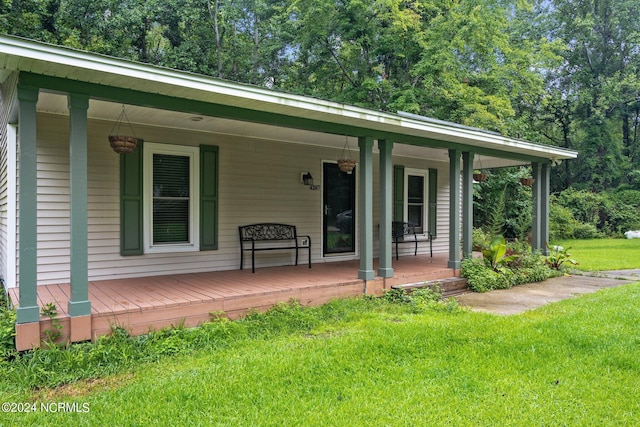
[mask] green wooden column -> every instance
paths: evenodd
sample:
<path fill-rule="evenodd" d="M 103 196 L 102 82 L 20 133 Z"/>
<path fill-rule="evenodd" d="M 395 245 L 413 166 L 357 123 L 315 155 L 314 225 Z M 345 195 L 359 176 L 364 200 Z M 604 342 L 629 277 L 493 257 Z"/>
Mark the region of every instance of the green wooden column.
<path fill-rule="evenodd" d="M 542 245 L 541 249 L 543 254 L 548 255 L 547 243 L 549 242 L 549 219 L 550 207 L 549 203 L 550 195 L 550 173 L 551 167 L 550 163 L 541 163 L 541 181 L 540 196 L 541 200 L 540 205 L 540 237 Z"/>
<path fill-rule="evenodd" d="M 474 153 L 470 152 L 462 152 L 463 166 L 462 203 L 462 216 L 463 220 L 462 225 L 462 252 L 464 257 L 471 256 L 472 252 L 473 234 L 473 169 Z"/>
<path fill-rule="evenodd" d="M 72 317 L 90 315 L 92 305 L 88 299 L 88 229 L 87 202 L 88 198 L 87 181 L 87 112 L 89 104 L 89 95 L 70 93 L 69 98 L 70 124 L 70 223 L 70 281 L 71 293 L 68 305 L 68 312 Z"/>
<path fill-rule="evenodd" d="M 17 310 L 17 323 L 39 322 L 39 307 L 37 301 L 37 194 L 36 107 L 39 91 L 36 87 L 18 85 L 19 115 L 18 146 L 19 177 L 18 182 L 20 191 L 18 204 L 19 214 L 19 224 L 18 228 L 19 238 L 19 306 Z"/>
<path fill-rule="evenodd" d="M 393 183 L 393 176 L 392 153 L 393 142 L 384 140 L 378 140 L 378 146 L 380 154 L 380 171 L 379 186 L 380 202 L 379 255 L 379 261 L 378 276 L 385 278 L 389 278 L 393 277 L 392 259 L 392 232 L 391 227 L 393 211 L 393 201 L 392 197 Z"/>
<path fill-rule="evenodd" d="M 534 182 L 532 188 L 532 235 L 531 242 L 533 251 L 540 250 L 544 247 L 542 240 L 541 228 L 542 224 L 542 205 L 543 201 L 541 188 L 542 180 L 542 171 L 541 164 L 535 161 L 532 165 L 532 178 L 534 178 Z"/>
<path fill-rule="evenodd" d="M 459 269 L 461 264 L 460 255 L 460 206 L 461 202 L 460 197 L 460 150 L 454 149 L 449 149 L 450 166 L 449 167 L 450 198 L 449 203 L 450 207 L 449 230 L 449 255 L 448 268 Z"/>
<path fill-rule="evenodd" d="M 373 217 L 372 213 L 373 201 L 373 193 L 372 188 L 373 184 L 372 157 L 373 137 L 359 137 L 358 141 L 360 153 L 359 176 L 360 180 L 359 205 L 360 241 L 360 269 L 357 277 L 363 280 L 372 280 L 376 277 L 373 268 Z"/>

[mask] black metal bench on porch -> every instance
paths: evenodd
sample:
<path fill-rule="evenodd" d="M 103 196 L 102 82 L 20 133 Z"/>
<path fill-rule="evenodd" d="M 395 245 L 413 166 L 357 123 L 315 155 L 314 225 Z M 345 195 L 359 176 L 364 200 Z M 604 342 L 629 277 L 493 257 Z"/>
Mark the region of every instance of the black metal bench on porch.
<path fill-rule="evenodd" d="M 417 256 L 418 243 L 423 242 L 429 242 L 430 256 L 433 257 L 433 248 L 432 250 L 433 235 L 428 231 L 425 233 L 420 233 L 416 232 L 415 226 L 410 223 L 397 221 L 392 221 L 392 230 L 393 242 L 395 246 L 396 256 L 397 261 L 399 257 L 398 245 L 409 243 L 414 245 L 414 256 Z"/>
<path fill-rule="evenodd" d="M 241 255 L 240 269 L 243 270 L 244 256 L 244 251 L 251 251 L 252 268 L 252 272 L 255 273 L 255 251 L 280 250 L 295 250 L 295 265 L 298 266 L 298 255 L 299 249 L 308 249 L 308 260 L 309 268 L 311 268 L 311 239 L 309 235 L 298 236 L 296 226 L 292 225 L 272 223 L 260 223 L 240 226 L 239 227 L 239 232 Z M 248 242 L 252 243 L 248 247 Z M 298 239 L 302 239 L 301 243 Z"/>

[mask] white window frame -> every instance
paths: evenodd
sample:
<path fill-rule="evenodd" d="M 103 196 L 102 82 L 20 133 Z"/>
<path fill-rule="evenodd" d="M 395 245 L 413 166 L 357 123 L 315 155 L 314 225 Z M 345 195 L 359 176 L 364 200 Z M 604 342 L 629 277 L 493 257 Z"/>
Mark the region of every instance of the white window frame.
<path fill-rule="evenodd" d="M 423 206 L 422 233 L 426 233 L 428 226 L 428 217 L 429 205 L 428 207 L 429 196 L 428 192 L 429 186 L 429 170 L 423 169 L 405 168 L 404 185 L 404 216 L 403 221 L 408 223 L 409 207 L 408 187 L 409 185 L 409 176 L 419 176 L 423 177 Z"/>
<path fill-rule="evenodd" d="M 195 147 L 145 142 L 143 146 L 143 205 L 144 253 L 190 252 L 199 250 L 199 178 L 200 174 L 199 167 L 199 148 Z M 153 201 L 153 154 L 162 154 L 184 156 L 190 158 L 190 199 L 189 204 L 190 216 L 189 243 L 153 244 L 153 217 L 152 213 Z"/>

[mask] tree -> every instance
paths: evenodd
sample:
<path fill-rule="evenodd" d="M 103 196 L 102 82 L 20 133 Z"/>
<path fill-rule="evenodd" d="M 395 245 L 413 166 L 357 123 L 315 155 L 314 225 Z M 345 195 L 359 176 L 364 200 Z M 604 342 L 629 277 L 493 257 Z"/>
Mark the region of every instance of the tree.
<path fill-rule="evenodd" d="M 434 11 L 424 17 L 430 20 L 425 25 L 425 31 L 422 41 L 422 57 L 415 70 L 419 75 L 429 103 L 424 110 L 427 115 L 501 132 L 515 136 L 530 134 L 526 129 L 529 124 L 528 113 L 534 112 L 544 88 L 540 70 L 548 67 L 553 57 L 544 38 L 527 38 L 522 34 L 518 35 L 517 30 L 525 27 L 527 4 L 523 1 L 515 5 L 497 0 L 448 0 L 433 3 Z"/>
<path fill-rule="evenodd" d="M 637 134 L 636 129 L 638 124 L 635 119 L 640 93 L 640 52 L 637 47 L 640 39 L 640 10 L 634 0 L 555 0 L 554 18 L 557 29 L 553 35 L 565 43 L 564 63 L 553 76 L 558 96 L 567 101 L 565 117 L 572 115 L 571 135 L 566 140 L 581 153 L 577 167 L 568 180 L 582 182 L 591 189 L 600 190 L 618 185 L 625 177 L 630 165 L 637 162 L 637 139 L 630 137 Z"/>

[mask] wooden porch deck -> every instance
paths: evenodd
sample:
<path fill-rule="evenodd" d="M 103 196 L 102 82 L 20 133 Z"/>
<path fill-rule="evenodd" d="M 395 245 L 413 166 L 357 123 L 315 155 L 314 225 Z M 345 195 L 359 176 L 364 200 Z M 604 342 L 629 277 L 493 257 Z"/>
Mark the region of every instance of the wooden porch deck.
<path fill-rule="evenodd" d="M 222 312 L 231 319 L 242 317 L 250 310 L 264 311 L 277 303 L 295 299 L 304 305 L 320 305 L 333 299 L 366 294 L 380 294 L 395 285 L 439 279 L 460 275 L 458 271 L 447 268 L 447 258 L 445 254 L 434 254 L 433 258 L 422 256 L 407 256 L 393 261 L 394 277 L 389 279 L 377 278 L 364 284 L 357 276 L 359 261 L 316 263 L 310 270 L 306 265 L 260 268 L 253 275 L 249 269 L 98 281 L 89 282 L 89 298 L 91 302 L 91 337 L 108 334 L 112 324 L 124 327 L 133 335 L 139 335 L 155 329 L 182 324 L 188 327 L 195 326 L 209 320 L 211 312 Z M 63 327 L 63 341 L 69 338 L 69 318 L 66 311 L 70 292 L 69 284 L 38 286 L 38 302 L 41 307 L 51 302 L 57 306 L 59 319 Z M 50 326 L 50 319 L 40 317 L 41 337 Z M 8 293 L 14 305 L 18 303 L 18 288 L 11 288 Z M 377 261 L 374 266 L 377 271 Z"/>

